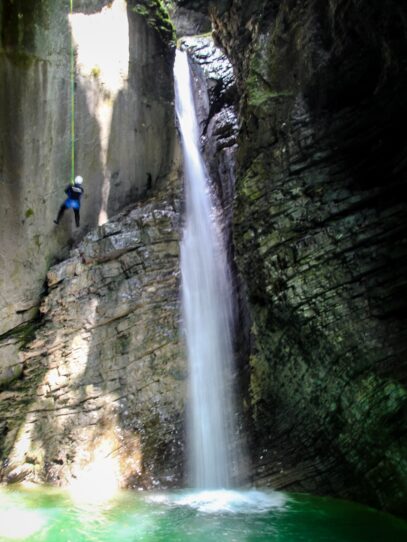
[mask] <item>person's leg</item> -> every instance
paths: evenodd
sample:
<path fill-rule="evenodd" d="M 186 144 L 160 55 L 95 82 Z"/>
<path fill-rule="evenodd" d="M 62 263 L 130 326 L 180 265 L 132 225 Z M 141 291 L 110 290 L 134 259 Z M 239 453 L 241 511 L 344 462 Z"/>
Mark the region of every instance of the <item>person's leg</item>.
<path fill-rule="evenodd" d="M 74 208 L 75 219 L 76 227 L 79 227 L 80 225 L 80 212 L 78 207 L 78 209 Z"/>
<path fill-rule="evenodd" d="M 61 205 L 61 206 L 58 213 L 56 220 L 54 220 L 54 223 L 59 224 L 60 221 L 66 209 L 65 202 Z"/>

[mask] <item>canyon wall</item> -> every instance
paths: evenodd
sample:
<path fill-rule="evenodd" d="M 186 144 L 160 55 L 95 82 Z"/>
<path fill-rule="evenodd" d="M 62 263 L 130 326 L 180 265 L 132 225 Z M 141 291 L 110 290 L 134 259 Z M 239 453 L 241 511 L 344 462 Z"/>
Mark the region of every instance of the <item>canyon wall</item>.
<path fill-rule="evenodd" d="M 354 499 L 405 515 L 407 495 L 406 374 L 407 337 L 405 319 L 407 313 L 406 252 L 406 202 L 404 192 L 407 159 L 405 139 L 407 74 L 407 10 L 397 2 L 292 0 L 244 2 L 240 0 L 198 1 L 181 0 L 181 6 L 211 12 L 215 37 L 231 59 L 237 80 L 240 125 L 236 193 L 233 224 L 237 263 L 246 283 L 252 321 L 252 351 L 250 359 L 250 405 L 247 411 L 252 420 L 253 479 L 258 483 L 286 489 L 338 495 Z"/>
<path fill-rule="evenodd" d="M 159 1 L 91 0 L 75 1 L 73 13 L 69 14 L 69 3 L 62 0 L 41 0 L 34 2 L 3 0 L 0 6 L 0 346 L 0 387 L 5 385 L 21 374 L 23 366 L 18 354 L 19 347 L 29 336 L 37 318 L 40 294 L 44 291 L 44 278 L 51 264 L 67 256 L 70 248 L 90 229 L 104 222 L 127 204 L 156 189 L 171 170 L 175 136 L 173 105 L 172 63 L 174 51 L 173 28 Z M 53 223 L 71 175 L 71 112 L 70 79 L 71 35 L 73 39 L 75 74 L 75 172 L 85 178 L 80 229 L 74 228 L 72 211 L 67 211 L 59 227 Z"/>

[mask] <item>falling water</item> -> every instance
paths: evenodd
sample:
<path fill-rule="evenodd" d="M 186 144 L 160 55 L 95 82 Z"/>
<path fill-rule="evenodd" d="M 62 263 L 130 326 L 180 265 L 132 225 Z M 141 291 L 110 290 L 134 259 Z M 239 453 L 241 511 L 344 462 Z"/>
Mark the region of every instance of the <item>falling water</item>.
<path fill-rule="evenodd" d="M 232 436 L 234 432 L 234 411 L 231 387 L 232 353 L 232 299 L 230 275 L 219 226 L 216 221 L 207 172 L 199 148 L 199 135 L 187 55 L 183 52 L 177 51 L 175 66 L 176 109 L 181 132 L 184 161 L 186 200 L 186 221 L 181 250 L 182 291 L 183 309 L 189 365 L 189 391 L 190 399 L 188 428 L 189 444 L 190 481 L 195 488 L 221 488 L 230 486 L 235 458 L 231 448 Z"/>

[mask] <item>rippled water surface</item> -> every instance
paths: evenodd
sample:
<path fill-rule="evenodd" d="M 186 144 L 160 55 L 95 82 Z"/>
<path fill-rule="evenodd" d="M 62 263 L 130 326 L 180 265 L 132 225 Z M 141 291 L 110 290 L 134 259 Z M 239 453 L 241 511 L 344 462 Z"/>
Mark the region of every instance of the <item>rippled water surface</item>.
<path fill-rule="evenodd" d="M 34 542 L 134 542 L 138 541 L 155 542 L 303 542 L 407 542 L 407 523 L 385 514 L 357 505 L 343 501 L 299 495 L 286 495 L 281 493 L 253 491 L 240 492 L 236 491 L 145 493 L 122 492 L 106 503 L 97 503 L 87 499 L 81 499 L 54 489 L 35 488 L 31 489 L 0 489 L 0 541 L 21 540 Z"/>

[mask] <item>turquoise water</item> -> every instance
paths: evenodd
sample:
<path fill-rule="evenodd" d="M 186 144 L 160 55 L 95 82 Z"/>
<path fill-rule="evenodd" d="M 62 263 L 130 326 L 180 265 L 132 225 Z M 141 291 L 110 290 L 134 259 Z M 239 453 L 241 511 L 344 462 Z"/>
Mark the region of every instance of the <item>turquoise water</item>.
<path fill-rule="evenodd" d="M 107 503 L 77 502 L 68 494 L 54 489 L 0 489 L 0 541 L 5 542 L 16 540 L 38 542 L 216 542 L 407 542 L 407 523 L 390 516 L 355 504 L 333 499 L 268 492 L 251 491 L 245 492 L 224 491 L 191 493 L 185 491 L 162 493 L 143 493 L 121 492 Z"/>

